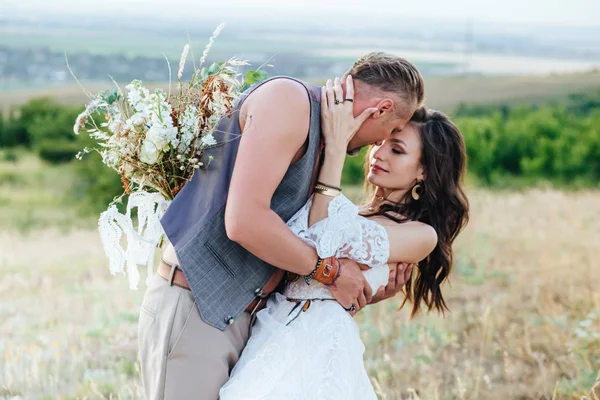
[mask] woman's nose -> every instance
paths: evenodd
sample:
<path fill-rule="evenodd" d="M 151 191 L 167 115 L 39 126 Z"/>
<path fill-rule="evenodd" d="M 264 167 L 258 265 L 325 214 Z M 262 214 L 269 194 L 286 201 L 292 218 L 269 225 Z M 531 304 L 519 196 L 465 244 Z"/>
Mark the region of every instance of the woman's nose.
<path fill-rule="evenodd" d="M 373 158 L 377 159 L 378 160 L 382 160 L 382 157 L 384 152 L 382 151 L 383 147 L 384 146 L 378 145 L 377 144 L 377 148 L 374 150 L 373 154 Z"/>

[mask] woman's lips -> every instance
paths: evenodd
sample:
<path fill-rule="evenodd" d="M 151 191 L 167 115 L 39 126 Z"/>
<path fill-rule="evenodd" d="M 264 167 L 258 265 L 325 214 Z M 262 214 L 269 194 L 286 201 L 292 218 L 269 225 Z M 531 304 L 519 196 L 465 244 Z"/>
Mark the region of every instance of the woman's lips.
<path fill-rule="evenodd" d="M 382 172 L 389 172 L 384 169 L 376 165 L 372 165 L 371 169 L 373 173 Z"/>

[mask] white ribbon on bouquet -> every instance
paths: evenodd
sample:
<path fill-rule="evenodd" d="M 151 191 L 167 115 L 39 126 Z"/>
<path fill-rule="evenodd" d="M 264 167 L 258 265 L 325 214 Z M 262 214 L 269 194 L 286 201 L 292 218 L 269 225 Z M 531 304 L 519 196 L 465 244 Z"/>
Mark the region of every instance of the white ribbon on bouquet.
<path fill-rule="evenodd" d="M 171 201 L 165 199 L 161 194 L 141 191 L 132 193 L 129 197 L 126 212 L 122 215 L 114 204 L 101 214 L 98 223 L 99 232 L 105 253 L 109 260 L 109 266 L 111 274 L 123 273 L 127 275 L 130 289 L 137 290 L 140 277 L 137 265 L 147 265 L 147 284 L 153 273 L 154 255 L 164 233 L 160 221 Z M 137 228 L 131 217 L 131 211 L 137 207 Z M 125 248 L 120 244 L 124 234 L 126 235 L 127 243 Z"/>

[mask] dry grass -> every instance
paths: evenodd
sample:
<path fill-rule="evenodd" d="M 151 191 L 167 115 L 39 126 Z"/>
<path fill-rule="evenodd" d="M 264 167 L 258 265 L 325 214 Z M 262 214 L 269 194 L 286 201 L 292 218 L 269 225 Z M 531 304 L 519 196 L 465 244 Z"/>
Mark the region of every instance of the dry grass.
<path fill-rule="evenodd" d="M 453 286 L 445 288 L 451 312 L 444 320 L 435 315 L 420 317 L 409 323 L 404 312 L 395 315 L 392 303 L 372 308 L 361 316 L 370 372 L 381 387 L 386 399 L 406 398 L 412 386 L 422 399 L 529 399 L 578 398 L 589 390 L 600 366 L 600 295 L 596 286 L 600 275 L 598 248 L 600 240 L 600 192 L 564 193 L 553 191 L 531 191 L 523 193 L 497 193 L 471 189 L 472 222 L 460 238 L 457 248 L 457 260 L 451 281 Z"/>
<path fill-rule="evenodd" d="M 600 294 L 597 288 L 600 281 L 598 246 L 600 242 L 600 191 L 566 193 L 552 190 L 502 193 L 471 189 L 472 221 L 457 243 L 457 256 L 450 286 L 444 289 L 452 312 L 445 318 L 434 315 L 421 316 L 409 322 L 405 311 L 395 312 L 398 301 L 388 301 L 364 310 L 359 317 L 366 349 L 365 361 L 381 399 L 578 399 L 589 390 L 600 366 Z M 12 227 L 9 218 L 3 218 L 0 233 L 0 399 L 70 399 L 141 398 L 136 351 L 136 326 L 138 310 L 143 291 L 130 292 L 125 278 L 111 278 L 94 228 L 57 229 L 46 225 L 25 231 Z M 2 212 L 19 214 L 19 203 L 5 201 Z M 25 199 L 27 190 L 14 183 L 12 191 Z M 39 196 L 43 189 L 29 188 L 30 197 Z M 57 172 L 50 168 L 43 168 L 50 178 Z M 42 188 L 50 182 L 41 180 Z"/>

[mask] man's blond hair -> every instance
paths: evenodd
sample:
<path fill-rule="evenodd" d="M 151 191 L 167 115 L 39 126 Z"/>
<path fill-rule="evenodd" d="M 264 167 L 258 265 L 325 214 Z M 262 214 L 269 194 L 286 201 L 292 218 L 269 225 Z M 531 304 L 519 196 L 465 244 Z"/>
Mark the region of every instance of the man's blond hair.
<path fill-rule="evenodd" d="M 424 82 L 420 73 L 414 65 L 406 59 L 390 54 L 382 52 L 372 52 L 358 59 L 354 64 L 348 73 L 355 79 L 386 92 L 396 95 L 404 103 L 396 105 L 395 114 L 399 116 L 405 116 L 423 103 L 424 99 Z"/>

